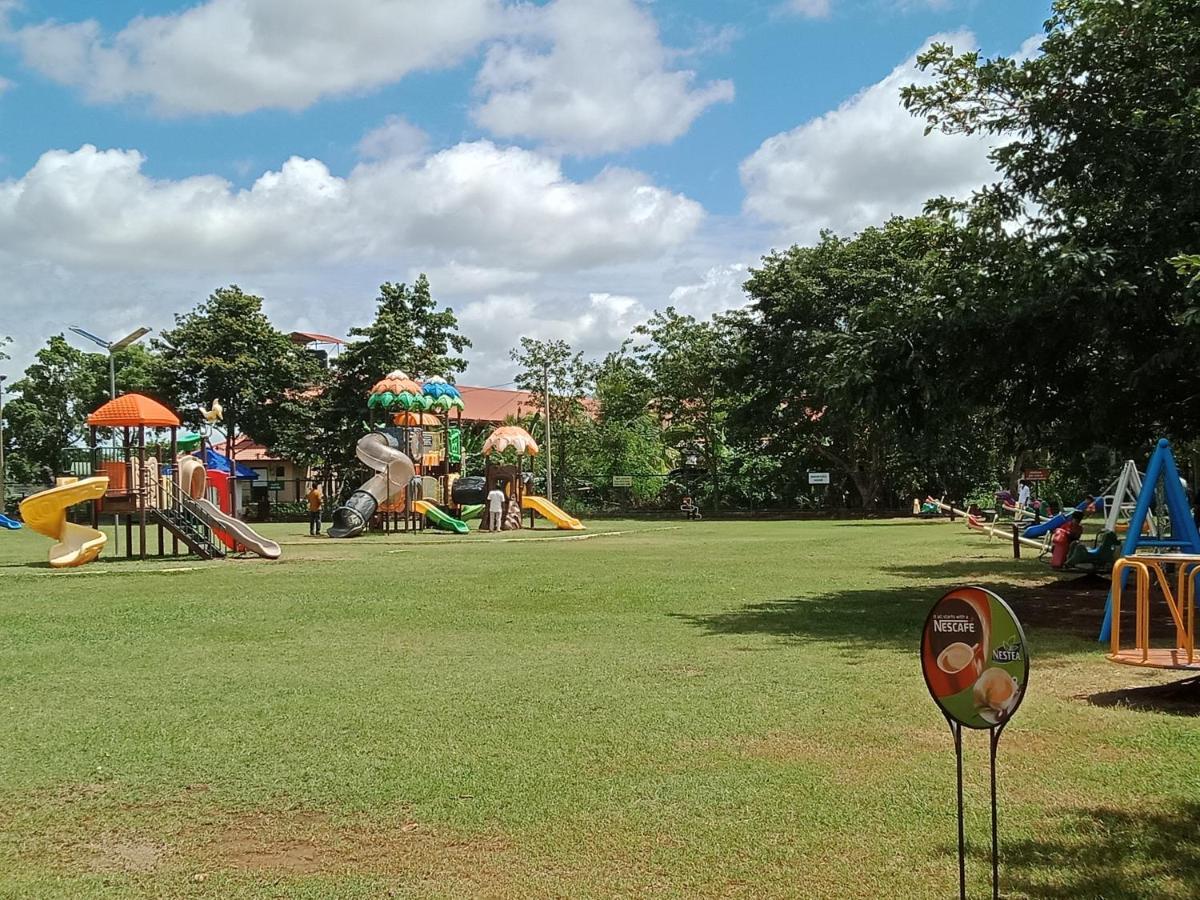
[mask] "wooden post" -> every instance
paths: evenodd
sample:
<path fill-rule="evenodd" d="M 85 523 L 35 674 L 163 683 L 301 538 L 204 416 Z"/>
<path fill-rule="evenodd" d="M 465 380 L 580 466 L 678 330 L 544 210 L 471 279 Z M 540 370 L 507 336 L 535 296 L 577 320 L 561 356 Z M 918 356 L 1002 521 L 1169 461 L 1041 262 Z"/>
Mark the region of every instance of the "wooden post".
<path fill-rule="evenodd" d="M 1012 539 L 1014 558 L 1019 560 L 1021 557 L 1021 549 L 1020 534 L 1018 526 L 1015 522 L 1012 526 Z"/>

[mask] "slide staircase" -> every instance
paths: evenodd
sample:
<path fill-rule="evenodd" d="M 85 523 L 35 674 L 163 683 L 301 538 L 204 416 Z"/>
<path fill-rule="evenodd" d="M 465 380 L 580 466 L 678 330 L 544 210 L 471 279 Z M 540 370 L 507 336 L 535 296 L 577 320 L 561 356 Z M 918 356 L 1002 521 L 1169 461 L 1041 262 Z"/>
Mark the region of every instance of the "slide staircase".
<path fill-rule="evenodd" d="M 172 502 L 167 506 L 147 509 L 149 516 L 186 545 L 191 552 L 200 558 L 207 560 L 225 557 L 225 552 L 218 538 L 202 516 L 194 501 L 189 497 L 170 479 L 163 479 Z"/>

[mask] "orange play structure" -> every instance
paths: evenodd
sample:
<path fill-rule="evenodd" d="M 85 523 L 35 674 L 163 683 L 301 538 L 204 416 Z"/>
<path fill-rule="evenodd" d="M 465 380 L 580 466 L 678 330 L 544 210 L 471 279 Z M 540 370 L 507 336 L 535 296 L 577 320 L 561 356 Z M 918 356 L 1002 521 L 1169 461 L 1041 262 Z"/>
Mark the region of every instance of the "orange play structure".
<path fill-rule="evenodd" d="M 1200 662 L 1196 650 L 1196 620 L 1197 582 L 1200 575 L 1200 555 L 1169 553 L 1165 554 L 1136 554 L 1121 559 L 1114 565 L 1112 583 L 1112 622 L 1109 660 L 1119 663 L 1153 668 L 1200 669 Z M 1152 648 L 1150 634 L 1152 590 L 1156 586 L 1160 589 L 1175 630 L 1174 647 Z M 1126 572 L 1135 576 L 1135 632 L 1132 648 L 1122 649 L 1121 610 Z M 1168 572 L 1168 566 L 1175 569 L 1173 579 Z"/>

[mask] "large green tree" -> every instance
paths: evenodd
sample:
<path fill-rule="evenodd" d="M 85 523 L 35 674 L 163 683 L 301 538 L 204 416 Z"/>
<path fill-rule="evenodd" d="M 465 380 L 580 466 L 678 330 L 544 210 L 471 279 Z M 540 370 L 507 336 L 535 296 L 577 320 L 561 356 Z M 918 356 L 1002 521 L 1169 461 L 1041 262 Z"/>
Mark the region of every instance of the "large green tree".
<path fill-rule="evenodd" d="M 297 417 L 305 414 L 304 394 L 311 389 L 319 376 L 317 363 L 285 334 L 274 327 L 263 309 L 263 299 L 233 286 L 218 289 L 192 311 L 175 317 L 175 324 L 152 343 L 161 356 L 156 375 L 162 392 L 178 398 L 181 418 L 196 425 L 200 420 L 200 409 L 219 399 L 224 411 L 223 426 L 232 439 L 242 432 L 269 446 L 292 427 Z"/>
<path fill-rule="evenodd" d="M 704 322 L 668 306 L 635 329 L 631 353 L 652 384 L 650 406 L 663 424 L 665 439 L 685 461 L 691 457 L 709 474 L 713 487 L 713 504 L 720 504 L 719 472 L 726 449 L 725 426 L 727 415 L 734 402 L 729 390 L 727 376 L 738 356 L 739 329 L 735 327 L 737 316 L 718 316 Z"/>
<path fill-rule="evenodd" d="M 1200 371 L 1194 350 L 1198 336 L 1187 295 L 1168 260 L 1197 248 L 1200 224 L 1200 4 L 1185 0 L 1055 0 L 1040 51 L 1027 58 L 986 58 L 939 43 L 920 57 L 920 65 L 934 74 L 934 82 L 906 88 L 904 102 L 932 128 L 955 134 L 991 135 L 999 144 L 993 155 L 1000 176 L 996 185 L 972 199 L 967 223 L 1003 221 L 1009 232 L 1027 239 L 1035 260 L 1024 302 L 1026 332 L 998 332 L 990 348 L 1040 333 L 1053 336 L 1064 388 L 1074 393 L 1074 421 L 1054 432 L 1057 444 L 1071 451 L 1096 443 L 1138 443 L 1162 429 L 1187 438 L 1200 430 Z M 1034 353 L 1047 342 L 1035 341 Z"/>
<path fill-rule="evenodd" d="M 17 476 L 42 478 L 46 472 L 57 474 L 64 465 L 65 451 L 86 437 L 86 417 L 95 404 L 81 389 L 89 380 L 87 370 L 87 354 L 74 347 L 61 334 L 52 337 L 37 353 L 21 379 L 10 385 L 13 396 L 5 405 L 6 431 L 12 442 L 9 462 Z"/>
<path fill-rule="evenodd" d="M 962 279 L 966 261 L 961 229 L 945 218 L 913 218 L 897 218 L 847 239 L 826 232 L 816 246 L 771 253 L 752 274 L 745 287 L 753 301 L 752 314 L 743 320 L 742 358 L 735 372 L 738 400 L 735 424 L 743 446 L 758 444 L 763 452 L 781 461 L 779 477 L 797 495 L 809 468 L 827 469 L 853 484 L 860 504 L 869 510 L 900 491 L 948 489 L 957 479 L 963 439 L 996 393 L 980 376 L 992 368 L 968 351 L 982 321 L 971 279 Z"/>
<path fill-rule="evenodd" d="M 316 409 L 312 445 L 322 462 L 336 467 L 352 463 L 356 443 L 365 427 L 367 398 L 370 388 L 390 371 L 400 370 L 417 379 L 439 376 L 450 380 L 466 369 L 467 361 L 462 354 L 471 347 L 471 341 L 459 332 L 458 319 L 451 308 L 442 306 L 433 298 L 428 280 L 422 273 L 412 285 L 387 283 L 380 286 L 374 320 L 369 325 L 349 329 L 350 341 L 332 364 L 326 390 L 313 401 Z"/>

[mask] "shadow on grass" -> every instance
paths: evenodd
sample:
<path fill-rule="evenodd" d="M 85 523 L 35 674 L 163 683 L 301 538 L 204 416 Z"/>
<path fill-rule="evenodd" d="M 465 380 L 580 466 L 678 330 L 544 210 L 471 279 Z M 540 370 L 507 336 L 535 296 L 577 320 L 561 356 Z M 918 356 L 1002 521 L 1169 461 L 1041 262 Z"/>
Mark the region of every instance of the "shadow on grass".
<path fill-rule="evenodd" d="M 800 597 L 778 598 L 747 604 L 730 610 L 703 614 L 669 613 L 673 617 L 701 629 L 710 636 L 766 634 L 789 642 L 824 641 L 839 644 L 909 650 L 917 648 L 923 623 L 931 606 L 949 587 L 939 585 L 922 585 L 909 588 L 840 591 L 808 598 Z M 1045 608 L 1044 590 L 1009 584 L 993 584 L 988 586 L 1011 603 L 1026 625 L 1026 633 L 1042 652 L 1069 653 L 1098 653 L 1094 640 L 1104 608 L 1102 595 L 1097 608 L 1093 598 L 1084 598 L 1083 627 L 1065 627 L 1061 619 L 1068 618 L 1059 607 Z"/>
<path fill-rule="evenodd" d="M 1006 892 L 1037 898 L 1104 898 L 1195 897 L 1200 886 L 1200 803 L 1187 802 L 1148 808 L 1134 812 L 1104 807 L 1064 810 L 1056 833 L 1016 842 L 1003 842 L 1001 849 L 1001 883 Z M 980 864 L 987 864 L 986 852 L 979 852 Z"/>
<path fill-rule="evenodd" d="M 1100 707 L 1116 707 L 1186 716 L 1200 716 L 1200 677 L 1192 677 L 1167 684 L 1096 693 L 1086 697 L 1087 702 Z"/>
<path fill-rule="evenodd" d="M 953 562 L 938 566 L 895 566 L 885 571 L 920 581 L 911 587 L 833 592 L 809 597 L 791 597 L 766 600 L 715 613 L 697 614 L 669 614 L 712 635 L 768 635 L 791 641 L 818 641 L 909 650 L 916 649 L 924 620 L 933 602 L 953 586 L 977 582 L 985 567 L 965 562 Z M 1095 642 L 1104 613 L 1106 591 L 1085 585 L 1076 590 L 1044 585 L 1033 586 L 1007 582 L 986 585 L 1010 604 L 1025 626 L 1028 638 L 1041 652 L 1070 653 L 1098 653 L 1100 648 Z M 1122 623 L 1124 628 L 1133 628 L 1133 609 L 1123 610 Z"/>

